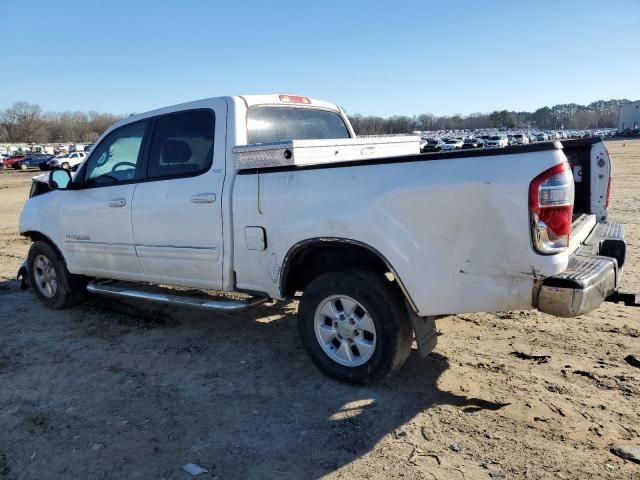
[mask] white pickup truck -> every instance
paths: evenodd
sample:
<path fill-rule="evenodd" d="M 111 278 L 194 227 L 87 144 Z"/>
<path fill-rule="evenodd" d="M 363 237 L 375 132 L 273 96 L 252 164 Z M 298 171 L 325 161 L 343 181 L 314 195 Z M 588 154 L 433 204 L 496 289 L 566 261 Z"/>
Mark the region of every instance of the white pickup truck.
<path fill-rule="evenodd" d="M 84 291 L 116 297 L 144 299 L 211 310 L 240 310 L 265 301 L 300 298 L 298 323 L 301 340 L 316 366 L 337 379 L 360 383 L 378 381 L 403 364 L 415 339 L 423 356 L 436 346 L 435 318 L 449 314 L 535 308 L 561 318 L 581 315 L 616 297 L 625 256 L 623 226 L 606 221 L 611 160 L 600 139 L 540 143 L 502 148 L 419 154 L 419 137 L 356 137 L 343 110 L 332 104 L 294 95 L 266 95 L 214 98 L 168 107 L 124 119 L 107 130 L 75 173 L 56 169 L 46 179 L 34 182 L 20 219 L 19 232 L 34 241 L 19 276 L 45 306 L 60 309 L 80 300 Z M 242 293 L 241 299 L 210 296 L 210 290 Z M 177 287 L 202 290 L 202 295 L 188 296 Z"/>

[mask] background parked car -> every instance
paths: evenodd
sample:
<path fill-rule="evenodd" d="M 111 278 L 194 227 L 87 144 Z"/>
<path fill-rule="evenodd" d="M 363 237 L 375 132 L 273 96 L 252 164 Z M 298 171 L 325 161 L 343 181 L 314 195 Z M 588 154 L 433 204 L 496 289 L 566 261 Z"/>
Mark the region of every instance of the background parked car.
<path fill-rule="evenodd" d="M 539 142 L 550 140 L 547 134 L 543 132 L 538 132 L 536 135 L 536 141 Z"/>
<path fill-rule="evenodd" d="M 489 138 L 485 143 L 485 147 L 494 148 L 502 148 L 508 146 L 508 141 L 506 136 L 502 135 L 494 135 Z"/>
<path fill-rule="evenodd" d="M 74 152 L 63 155 L 55 157 L 47 162 L 48 169 L 58 169 L 56 168 L 70 169 L 75 166 L 80 164 L 86 156 L 85 152 Z"/>
<path fill-rule="evenodd" d="M 21 154 L 19 155 L 13 155 L 4 159 L 1 168 L 5 168 L 12 167 L 14 162 L 19 161 L 17 160 L 22 160 L 27 155 Z"/>
<path fill-rule="evenodd" d="M 52 155 L 40 154 L 31 154 L 20 160 L 15 161 L 13 164 L 13 169 L 21 169 L 25 170 L 29 168 L 36 168 L 52 159 L 53 157 Z"/>
<path fill-rule="evenodd" d="M 442 146 L 442 150 L 445 151 L 452 150 L 461 149 L 463 145 L 463 141 L 460 139 L 448 139 Z"/>
<path fill-rule="evenodd" d="M 462 149 L 479 148 L 483 147 L 483 143 L 481 140 L 474 138 L 468 138 L 463 142 Z"/>
<path fill-rule="evenodd" d="M 433 138 L 435 139 L 430 139 L 427 144 L 423 147 L 421 151 L 424 152 L 434 152 L 441 151 L 444 144 L 444 142 L 439 138 Z"/>
<path fill-rule="evenodd" d="M 521 133 L 517 133 L 512 136 L 514 141 L 514 144 L 520 144 L 518 145 L 528 144 L 529 142 L 529 137 L 525 134 Z"/>

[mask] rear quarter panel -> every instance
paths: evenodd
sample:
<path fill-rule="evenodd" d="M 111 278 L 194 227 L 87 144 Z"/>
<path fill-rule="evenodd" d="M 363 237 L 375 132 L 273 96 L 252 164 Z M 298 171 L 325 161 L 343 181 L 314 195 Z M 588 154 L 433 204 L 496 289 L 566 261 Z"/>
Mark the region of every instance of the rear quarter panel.
<path fill-rule="evenodd" d="M 359 241 L 379 251 L 393 267 L 420 315 L 429 315 L 531 308 L 533 282 L 536 277 L 554 275 L 566 268 L 568 254 L 545 256 L 536 254 L 531 246 L 528 207 L 528 187 L 531 180 L 544 170 L 566 159 L 561 150 L 542 151 L 467 158 L 452 158 L 389 164 L 332 167 L 319 169 L 237 175 L 233 193 L 234 225 L 234 264 L 237 288 L 267 292 L 274 298 L 280 298 L 279 288 L 283 262 L 291 248 L 300 242 L 312 238 L 333 237 Z M 248 250 L 244 238 L 244 226 L 263 226 L 267 233 L 267 249 L 263 251 Z"/>

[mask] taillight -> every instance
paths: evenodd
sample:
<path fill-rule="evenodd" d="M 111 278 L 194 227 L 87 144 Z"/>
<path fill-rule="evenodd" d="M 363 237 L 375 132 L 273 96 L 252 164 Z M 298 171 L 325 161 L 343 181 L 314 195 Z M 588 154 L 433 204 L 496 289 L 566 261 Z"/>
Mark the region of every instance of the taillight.
<path fill-rule="evenodd" d="M 533 247 L 540 253 L 551 254 L 560 252 L 568 247 L 572 220 L 574 197 L 574 181 L 569 164 L 565 162 L 549 169 L 534 178 L 529 187 L 529 207 Z"/>

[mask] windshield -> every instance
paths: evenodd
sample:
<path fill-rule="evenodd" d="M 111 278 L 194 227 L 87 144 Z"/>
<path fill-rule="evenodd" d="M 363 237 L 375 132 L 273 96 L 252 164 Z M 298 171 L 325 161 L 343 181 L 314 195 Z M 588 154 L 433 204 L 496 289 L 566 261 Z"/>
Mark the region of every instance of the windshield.
<path fill-rule="evenodd" d="M 247 117 L 247 140 L 249 144 L 258 143 L 266 143 L 289 140 L 320 139 L 339 139 L 350 138 L 350 134 L 340 115 L 330 111 L 308 108 L 268 106 L 250 108 Z"/>

